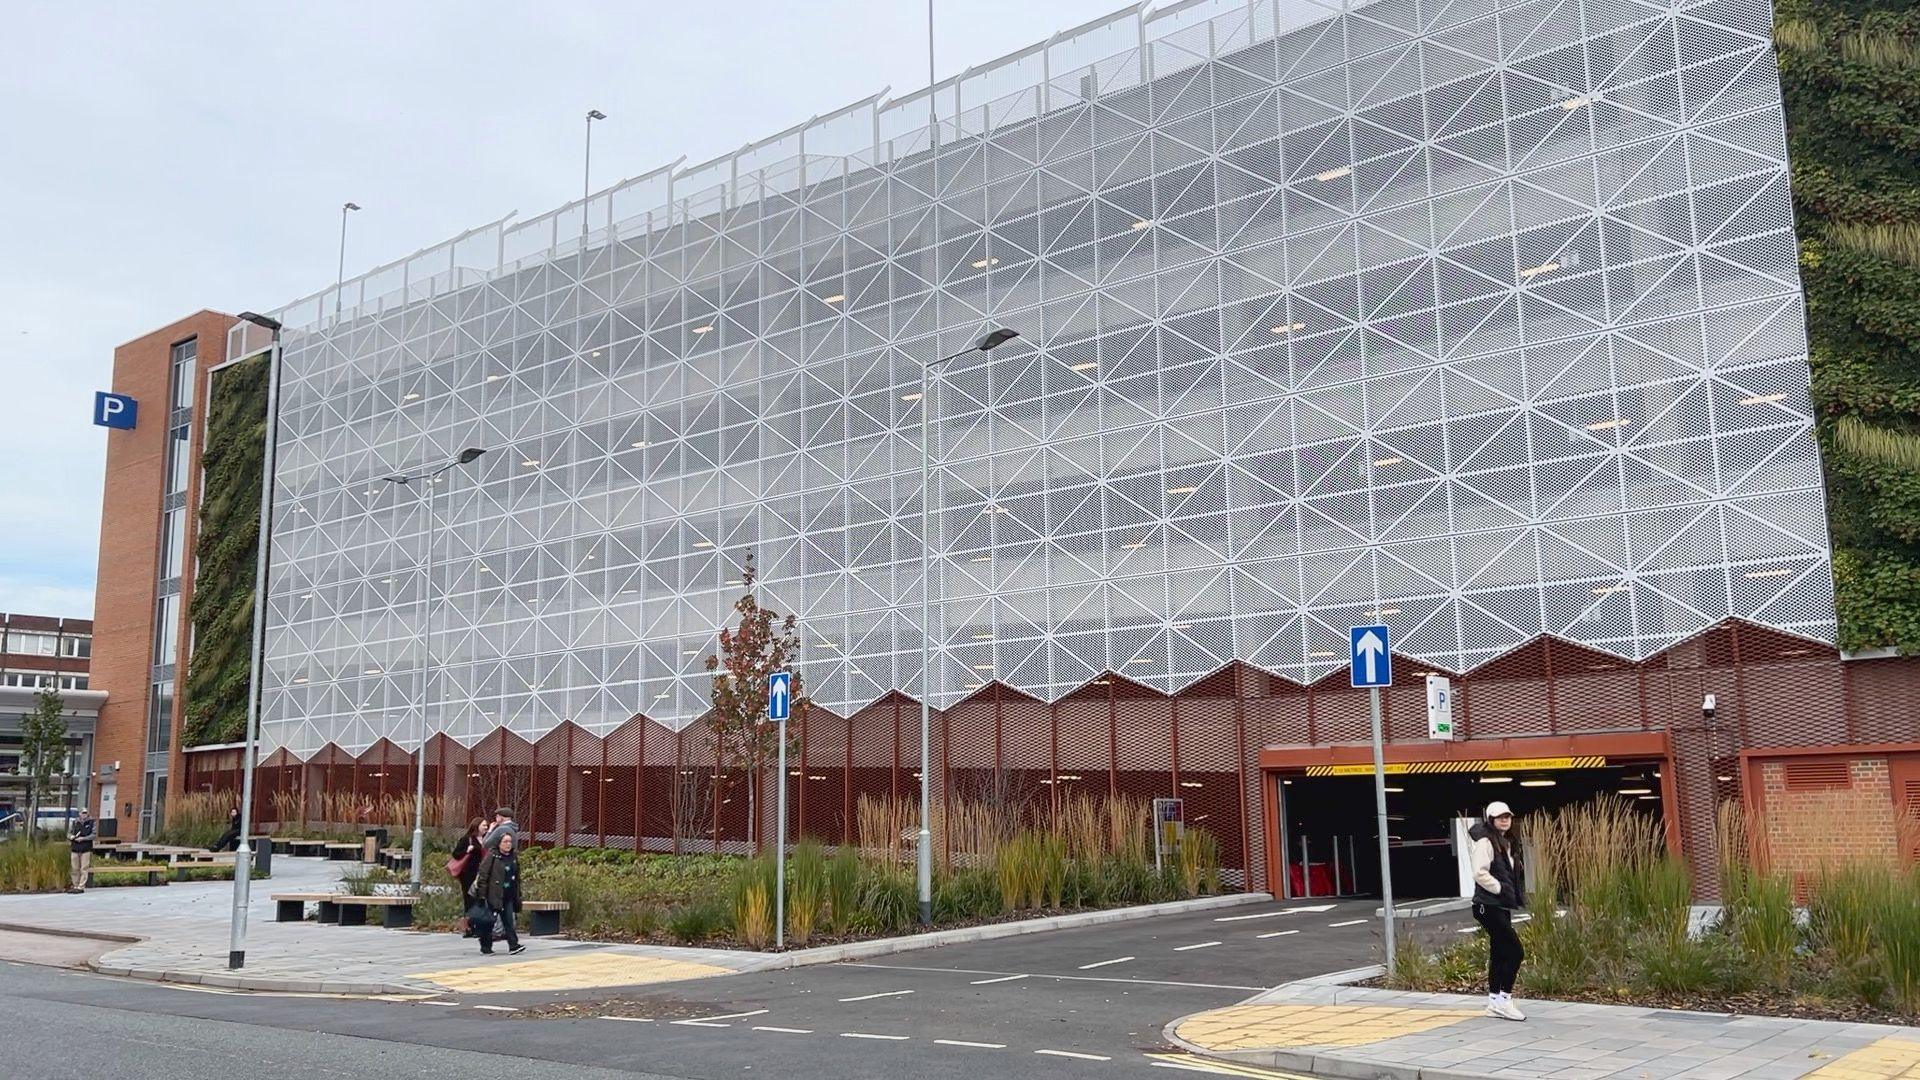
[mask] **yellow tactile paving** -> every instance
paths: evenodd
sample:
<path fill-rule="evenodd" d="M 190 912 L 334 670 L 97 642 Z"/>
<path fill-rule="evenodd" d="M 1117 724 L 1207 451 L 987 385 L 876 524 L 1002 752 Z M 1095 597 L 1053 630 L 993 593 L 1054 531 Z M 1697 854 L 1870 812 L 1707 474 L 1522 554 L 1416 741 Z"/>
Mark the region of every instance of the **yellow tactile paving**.
<path fill-rule="evenodd" d="M 506 963 L 415 974 L 410 977 L 465 992 L 499 992 L 578 989 L 666 982 L 730 974 L 730 969 L 698 963 L 616 953 L 595 953 L 586 955 Z"/>
<path fill-rule="evenodd" d="M 1887 1037 L 1871 1045 L 1847 1054 L 1808 1074 L 1802 1080 L 1920 1080 L 1920 1040 L 1895 1037 Z"/>
<path fill-rule="evenodd" d="M 1234 1050 L 1309 1047 L 1352 1047 L 1420 1033 L 1454 1024 L 1479 1014 L 1473 1011 L 1372 1006 L 1310 1005 L 1275 1005 L 1241 1005 L 1198 1015 L 1181 1023 L 1175 1032 L 1182 1040 L 1208 1050 Z M 1862 1078 L 1839 1078 L 1843 1080 L 1866 1080 Z"/>

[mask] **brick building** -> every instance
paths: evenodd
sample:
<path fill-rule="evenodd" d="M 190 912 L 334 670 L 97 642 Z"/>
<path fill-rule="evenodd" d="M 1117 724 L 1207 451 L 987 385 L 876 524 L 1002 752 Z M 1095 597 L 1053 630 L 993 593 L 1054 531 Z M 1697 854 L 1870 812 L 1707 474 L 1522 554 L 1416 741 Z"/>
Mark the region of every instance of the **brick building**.
<path fill-rule="evenodd" d="M 92 664 L 94 685 L 110 694 L 101 711 L 98 759 L 116 764 L 114 813 L 124 834 L 146 831 L 161 817 L 170 784 L 178 791 L 180 749 L 176 734 L 182 707 L 176 689 L 184 675 L 190 640 L 186 611 L 192 594 L 200 485 L 199 457 L 209 372 L 224 361 L 232 316 L 203 310 L 116 348 L 111 389 L 140 403 L 136 428 L 109 431 L 104 489 Z"/>
<path fill-rule="evenodd" d="M 62 809 L 93 802 L 88 780 L 92 767 L 98 709 L 106 694 L 90 688 L 89 667 L 92 645 L 92 620 L 6 613 L 0 613 L 0 823 L 0 831 L 19 824 L 9 816 L 26 809 L 28 792 L 24 780 L 17 775 L 22 716 L 36 707 L 38 693 L 49 688 L 61 694 L 70 752 L 68 775 L 50 802 Z"/>

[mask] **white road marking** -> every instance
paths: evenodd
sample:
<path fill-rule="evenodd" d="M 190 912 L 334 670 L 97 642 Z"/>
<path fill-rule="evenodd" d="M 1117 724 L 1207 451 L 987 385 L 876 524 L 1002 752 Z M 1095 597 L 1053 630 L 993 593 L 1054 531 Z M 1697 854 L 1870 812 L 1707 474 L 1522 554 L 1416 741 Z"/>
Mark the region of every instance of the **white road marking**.
<path fill-rule="evenodd" d="M 751 1030 L 776 1033 L 799 1034 L 808 1034 L 812 1033 L 812 1029 L 797 1029 L 784 1027 L 766 1026 L 756 1026 Z"/>
<path fill-rule="evenodd" d="M 476 1005 L 472 1007 L 477 1010 L 503 1012 L 516 1012 L 520 1010 L 515 1007 L 492 1005 Z"/>
<path fill-rule="evenodd" d="M 415 1002 L 418 1004 L 431 1006 L 456 1008 L 461 1006 L 459 1002 L 450 1002 L 423 1000 Z"/>
<path fill-rule="evenodd" d="M 1477 926 L 1470 926 L 1456 930 L 1456 933 L 1463 934 L 1469 934 L 1474 933 L 1480 928 Z"/>
<path fill-rule="evenodd" d="M 1106 1056 L 1083 1053 L 1045 1049 L 1034 1050 L 1035 1054 L 1041 1055 L 1054 1056 L 1093 1061 L 1110 1061 L 1110 1057 Z"/>
<path fill-rule="evenodd" d="M 1083 981 L 1120 984 L 1132 986 L 1162 986 L 1259 992 L 1272 988 L 1235 984 L 1208 984 L 1166 980 L 1138 979 L 1042 973 L 1031 973 L 1030 977 L 1063 981 Z M 839 966 L 891 970 L 902 970 L 948 974 L 970 974 L 995 975 L 1003 973 L 988 970 L 943 968 L 908 965 L 891 965 L 849 962 Z"/>
<path fill-rule="evenodd" d="M 1007 1048 L 1005 1044 L 990 1043 L 943 1039 L 934 1039 L 935 1044 L 972 1048 L 999 1049 Z"/>
<path fill-rule="evenodd" d="M 1030 976 L 1026 974 L 1018 974 L 1007 976 L 972 981 L 970 985 L 984 985 L 1014 981 L 1023 980 Z"/>
<path fill-rule="evenodd" d="M 1221 941 L 1216 940 L 1195 944 L 1177 947 L 1172 951 L 1190 951 L 1221 945 Z"/>
<path fill-rule="evenodd" d="M 1079 966 L 1078 970 L 1089 970 L 1131 961 L 1135 959 L 1133 955 L 1102 961 Z"/>
<path fill-rule="evenodd" d="M 1266 933 L 1257 935 L 1257 938 L 1262 939 L 1291 935 L 1299 933 L 1299 930 L 1285 930 L 1281 931 Z"/>
<path fill-rule="evenodd" d="M 650 1018 L 615 1016 L 602 1016 L 598 1019 L 614 1021 L 642 1023 L 651 1023 L 656 1022 Z"/>
<path fill-rule="evenodd" d="M 1237 1075 L 1224 1070 L 1211 1068 L 1201 1065 L 1160 1060 L 1150 1062 L 1153 1067 L 1161 1067 L 1192 1071 L 1204 1072 L 1215 1075 Z"/>
<path fill-rule="evenodd" d="M 1311 913 L 1319 913 L 1331 910 L 1335 905 L 1326 905 L 1302 906 L 1290 907 L 1282 910 L 1224 917 L 1216 917 L 1213 921 L 1222 922 L 1228 922 L 1252 920 L 1283 916 L 1306 912 Z"/>
<path fill-rule="evenodd" d="M 233 995 L 239 992 L 231 989 L 164 983 L 157 983 L 161 987 L 172 990 L 224 995 Z"/>
<path fill-rule="evenodd" d="M 1367 919 L 1354 919 L 1328 924 L 1330 928 L 1339 928 L 1366 923 Z"/>
<path fill-rule="evenodd" d="M 905 990 L 870 994 L 846 998 L 838 1000 L 842 1003 L 855 1002 L 913 994 L 914 990 Z"/>
<path fill-rule="evenodd" d="M 898 1035 L 876 1034 L 853 1032 L 841 1032 L 838 1037 L 874 1040 L 893 1041 L 907 1041 L 910 1036 Z"/>
<path fill-rule="evenodd" d="M 724 1027 L 729 1025 L 719 1022 L 766 1014 L 769 1009 L 760 1009 L 741 1013 L 702 1017 L 671 1022 L 678 1025 Z"/>
<path fill-rule="evenodd" d="M 681 1020 L 670 1022 L 678 1026 L 695 1026 L 707 1028 L 724 1028 L 732 1026 L 728 1023 L 724 1022 L 710 1022 L 699 1020 Z"/>

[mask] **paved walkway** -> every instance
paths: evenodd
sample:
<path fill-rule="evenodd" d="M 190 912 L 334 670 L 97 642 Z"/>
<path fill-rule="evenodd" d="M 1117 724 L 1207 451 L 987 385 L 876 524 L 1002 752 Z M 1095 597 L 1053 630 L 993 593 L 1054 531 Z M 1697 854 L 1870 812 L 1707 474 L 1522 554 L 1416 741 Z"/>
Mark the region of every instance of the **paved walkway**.
<path fill-rule="evenodd" d="M 208 985 L 268 990 L 369 994 L 556 990 L 653 983 L 726 974 L 769 966 L 768 956 L 727 950 L 596 944 L 521 935 L 527 951 L 509 960 L 503 955 L 482 959 L 475 942 L 450 934 L 274 921 L 273 892 L 329 892 L 337 887 L 344 863 L 276 856 L 273 879 L 251 883 L 245 969 L 237 973 L 227 969 L 232 882 L 177 883 L 158 888 L 128 887 L 89 890 L 85 895 L 45 894 L 0 897 L 0 925 L 138 936 L 139 944 L 113 944 L 91 963 L 102 972 Z"/>
<path fill-rule="evenodd" d="M 1795 1080 L 1920 1080 L 1920 1028 L 1824 1022 L 1570 1003 L 1521 1001 L 1529 1020 L 1519 1024 L 1484 1016 L 1484 998 L 1374 990 L 1310 981 L 1285 985 L 1235 1006 L 1189 1016 L 1168 1026 L 1168 1036 L 1192 1050 L 1229 1061 L 1365 1080 Z"/>

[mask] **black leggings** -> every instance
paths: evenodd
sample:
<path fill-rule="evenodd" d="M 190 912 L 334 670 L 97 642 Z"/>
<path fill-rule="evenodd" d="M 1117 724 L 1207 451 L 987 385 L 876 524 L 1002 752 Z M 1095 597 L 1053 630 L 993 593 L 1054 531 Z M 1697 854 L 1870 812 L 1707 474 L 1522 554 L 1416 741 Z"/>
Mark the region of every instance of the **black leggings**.
<path fill-rule="evenodd" d="M 1488 978 L 1489 993 L 1511 993 L 1524 956 L 1524 950 L 1512 924 L 1512 910 L 1506 907 L 1476 903 L 1473 907 L 1474 917 L 1490 936 L 1490 956 Z"/>

